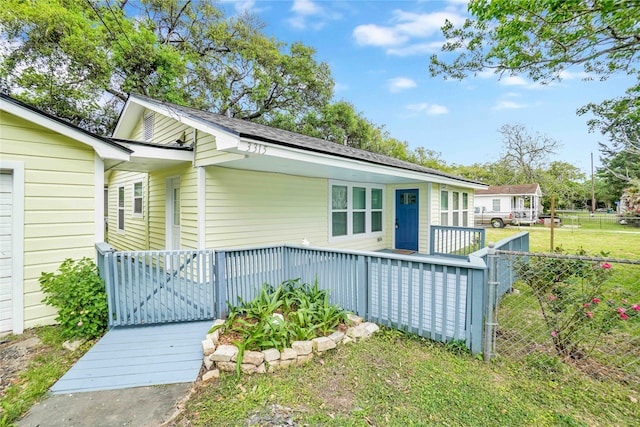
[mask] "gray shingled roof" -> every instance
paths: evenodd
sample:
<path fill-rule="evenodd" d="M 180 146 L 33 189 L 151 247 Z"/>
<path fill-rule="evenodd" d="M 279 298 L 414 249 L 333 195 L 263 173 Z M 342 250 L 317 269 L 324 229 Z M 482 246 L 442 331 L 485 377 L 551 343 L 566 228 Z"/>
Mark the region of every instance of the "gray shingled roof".
<path fill-rule="evenodd" d="M 490 186 L 487 190 L 476 190 L 476 195 L 490 195 L 503 194 L 514 195 L 535 194 L 538 188 L 538 184 L 523 184 L 521 185 Z"/>
<path fill-rule="evenodd" d="M 229 117 L 188 107 L 153 99 L 136 93 L 134 96 L 143 100 L 160 105 L 213 126 L 219 127 L 243 137 L 249 138 L 283 146 L 315 152 L 387 166 L 444 177 L 470 183 L 484 185 L 483 183 L 422 166 L 409 162 L 336 143 L 248 121 Z"/>

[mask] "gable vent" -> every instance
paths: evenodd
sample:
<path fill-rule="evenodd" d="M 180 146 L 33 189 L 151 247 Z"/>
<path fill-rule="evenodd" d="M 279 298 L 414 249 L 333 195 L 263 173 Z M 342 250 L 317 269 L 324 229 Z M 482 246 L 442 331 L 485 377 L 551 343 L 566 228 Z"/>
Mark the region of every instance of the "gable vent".
<path fill-rule="evenodd" d="M 150 141 L 153 139 L 154 127 L 154 113 L 152 112 L 147 112 L 144 116 L 143 124 L 144 140 L 146 141 Z"/>

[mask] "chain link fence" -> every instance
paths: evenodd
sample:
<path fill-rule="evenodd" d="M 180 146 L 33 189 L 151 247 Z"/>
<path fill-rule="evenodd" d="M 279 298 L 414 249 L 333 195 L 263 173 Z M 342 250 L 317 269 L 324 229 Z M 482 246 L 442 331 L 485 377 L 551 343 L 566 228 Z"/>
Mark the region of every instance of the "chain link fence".
<path fill-rule="evenodd" d="M 543 368 L 555 369 L 558 363 L 567 364 L 594 378 L 613 379 L 640 391 L 640 260 L 611 259 L 556 253 L 538 253 L 499 251 L 489 257 L 490 283 L 494 285 L 494 291 L 489 293 L 491 301 L 494 294 L 496 303 L 489 322 L 493 356 L 510 358 Z M 501 280 L 514 285 L 506 287 L 500 285 Z M 514 281 L 503 280 L 510 276 Z M 495 269 L 492 277 L 491 268 Z"/>

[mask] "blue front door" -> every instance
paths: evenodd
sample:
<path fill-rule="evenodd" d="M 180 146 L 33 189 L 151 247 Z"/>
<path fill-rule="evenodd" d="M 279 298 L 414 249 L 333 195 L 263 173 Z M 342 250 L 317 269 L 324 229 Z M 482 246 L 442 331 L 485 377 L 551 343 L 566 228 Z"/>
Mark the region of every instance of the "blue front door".
<path fill-rule="evenodd" d="M 396 190 L 396 207 L 395 230 L 395 248 L 399 249 L 411 250 L 418 251 L 418 222 L 419 218 L 418 199 L 418 189 L 411 189 L 409 190 Z"/>

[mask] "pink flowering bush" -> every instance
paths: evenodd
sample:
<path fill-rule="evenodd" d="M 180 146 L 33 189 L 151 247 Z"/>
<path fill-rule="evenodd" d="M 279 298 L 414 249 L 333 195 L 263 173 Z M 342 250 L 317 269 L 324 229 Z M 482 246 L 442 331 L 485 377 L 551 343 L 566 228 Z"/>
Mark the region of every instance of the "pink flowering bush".
<path fill-rule="evenodd" d="M 530 288 L 537 301 L 543 319 L 556 352 L 560 357 L 583 358 L 586 353 L 603 335 L 607 333 L 619 323 L 640 319 L 640 302 L 631 303 L 624 299 L 616 300 L 605 294 L 607 290 L 604 285 L 611 275 L 613 268 L 610 263 L 570 258 L 531 257 L 517 260 L 515 264 L 516 272 L 522 282 Z M 586 257 L 586 253 L 582 252 L 577 254 Z M 556 252 L 562 254 L 562 250 L 557 248 Z"/>

